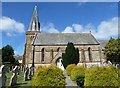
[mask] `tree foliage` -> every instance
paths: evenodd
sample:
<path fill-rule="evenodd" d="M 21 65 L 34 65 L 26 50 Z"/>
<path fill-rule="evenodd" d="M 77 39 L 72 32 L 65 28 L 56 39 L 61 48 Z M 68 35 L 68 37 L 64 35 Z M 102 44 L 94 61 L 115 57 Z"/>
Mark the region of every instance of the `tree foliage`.
<path fill-rule="evenodd" d="M 107 44 L 106 43 L 105 49 L 105 53 L 106 59 L 111 61 L 113 64 L 113 62 L 116 63 L 120 63 L 120 38 L 116 39 L 111 38 Z"/>
<path fill-rule="evenodd" d="M 6 46 L 2 48 L 2 62 L 4 63 L 8 62 L 12 64 L 15 62 L 15 59 L 13 55 L 14 55 L 14 51 L 12 47 L 13 46 L 7 45 Z"/>
<path fill-rule="evenodd" d="M 63 61 L 62 62 L 65 69 L 68 65 L 72 64 L 76 64 L 76 66 L 79 61 L 79 51 L 77 47 L 75 50 L 74 44 L 71 42 L 70 41 L 67 45 L 65 52 L 65 53 L 62 54 L 62 57 Z"/>

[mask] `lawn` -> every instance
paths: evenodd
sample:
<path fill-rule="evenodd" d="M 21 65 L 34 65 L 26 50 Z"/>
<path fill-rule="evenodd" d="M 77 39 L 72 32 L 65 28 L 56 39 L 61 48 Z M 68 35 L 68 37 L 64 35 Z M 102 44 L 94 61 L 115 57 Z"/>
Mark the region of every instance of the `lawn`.
<path fill-rule="evenodd" d="M 27 86 L 31 87 L 32 85 L 31 86 L 31 81 L 32 80 L 24 81 L 24 75 L 22 71 L 20 71 L 20 75 L 19 73 L 16 85 L 13 86 L 19 88 Z M 6 82 L 6 86 L 9 86 L 10 78 L 11 80 L 12 72 L 10 70 L 9 73 L 6 74 L 7 78 Z"/>

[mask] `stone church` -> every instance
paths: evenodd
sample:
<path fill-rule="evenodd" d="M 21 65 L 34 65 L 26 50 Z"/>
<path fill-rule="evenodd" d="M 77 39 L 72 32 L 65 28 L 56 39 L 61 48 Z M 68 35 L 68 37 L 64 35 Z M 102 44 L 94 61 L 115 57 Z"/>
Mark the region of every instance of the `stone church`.
<path fill-rule="evenodd" d="M 78 65 L 82 65 L 84 64 L 85 66 L 96 65 L 101 65 L 102 62 L 104 58 L 103 52 L 99 41 L 90 33 L 41 33 L 40 30 L 40 24 L 38 18 L 37 7 L 35 6 L 32 18 L 27 32 L 26 33 L 26 40 L 24 50 L 23 61 L 24 65 L 29 66 L 27 67 L 33 66 L 38 67 L 36 66 L 43 65 L 55 65 L 61 68 L 61 69 L 65 69 L 64 68 L 61 62 L 62 58 L 62 53 L 64 53 L 68 42 L 72 42 L 74 44 L 75 48 L 78 48 L 79 50 L 79 61 Z"/>

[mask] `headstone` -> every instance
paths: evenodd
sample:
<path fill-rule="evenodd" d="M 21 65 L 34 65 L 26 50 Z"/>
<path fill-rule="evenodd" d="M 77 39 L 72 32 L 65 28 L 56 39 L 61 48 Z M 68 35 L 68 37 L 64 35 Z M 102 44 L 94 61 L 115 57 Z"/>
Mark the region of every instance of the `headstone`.
<path fill-rule="evenodd" d="M 4 65 L 3 64 L 0 68 L 1 77 L 2 85 L 0 86 L 5 87 L 6 85 L 6 79 L 7 81 L 6 72 L 10 71 L 8 70 L 8 66 Z"/>
<path fill-rule="evenodd" d="M 28 80 L 29 68 L 27 66 L 24 73 L 24 81 L 27 81 Z"/>
<path fill-rule="evenodd" d="M 120 69 L 120 64 L 116 64 L 116 68 Z"/>
<path fill-rule="evenodd" d="M 20 73 L 20 66 L 18 66 L 18 76 Z"/>
<path fill-rule="evenodd" d="M 15 66 L 13 70 L 13 75 L 11 77 L 10 81 L 9 86 L 12 86 L 16 84 L 17 80 L 18 68 L 18 66 Z"/>
<path fill-rule="evenodd" d="M 33 77 L 34 73 L 35 67 L 31 66 L 29 72 L 29 79 L 31 79 Z"/>
<path fill-rule="evenodd" d="M 109 65 L 113 65 L 112 64 L 109 60 L 108 63 Z"/>
<path fill-rule="evenodd" d="M 22 69 L 23 72 L 25 72 L 25 66 L 23 66 Z"/>

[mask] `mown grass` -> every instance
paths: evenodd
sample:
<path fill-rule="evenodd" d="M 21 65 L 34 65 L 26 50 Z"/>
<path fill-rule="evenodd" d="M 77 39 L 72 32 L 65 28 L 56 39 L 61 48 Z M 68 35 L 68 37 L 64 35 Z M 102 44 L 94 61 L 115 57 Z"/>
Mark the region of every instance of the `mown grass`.
<path fill-rule="evenodd" d="M 21 88 L 22 87 L 27 87 L 27 86 L 31 87 L 32 85 L 31 80 L 24 81 L 24 75 L 23 71 L 20 71 L 19 75 L 18 76 L 17 82 L 13 87 Z M 6 82 L 6 86 L 9 86 L 9 84 L 11 77 L 13 73 L 10 71 L 10 72 L 6 74 L 7 78 Z"/>

